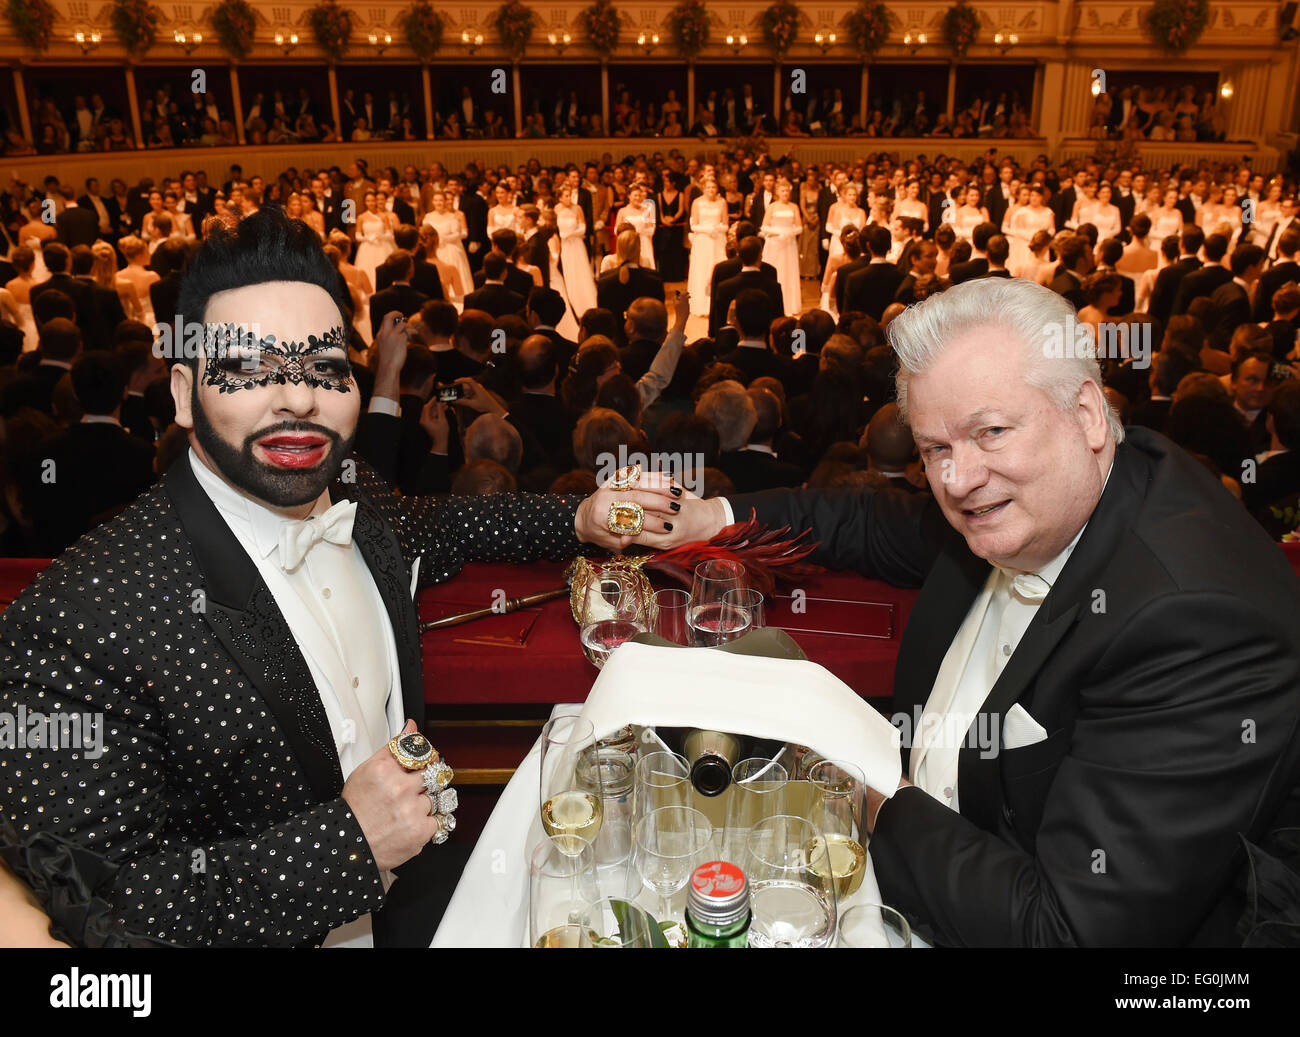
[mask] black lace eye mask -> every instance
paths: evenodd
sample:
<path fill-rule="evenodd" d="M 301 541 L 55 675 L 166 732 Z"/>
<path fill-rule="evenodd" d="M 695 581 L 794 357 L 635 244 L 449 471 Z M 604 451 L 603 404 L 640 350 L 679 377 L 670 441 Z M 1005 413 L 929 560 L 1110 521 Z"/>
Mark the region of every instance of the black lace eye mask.
<path fill-rule="evenodd" d="M 272 384 L 306 384 L 310 387 L 350 392 L 355 385 L 351 364 L 347 357 L 347 342 L 343 328 L 336 325 L 320 336 L 309 335 L 306 342 L 277 342 L 276 336 L 270 335 L 252 340 L 235 325 L 227 324 L 216 328 L 216 350 L 209 350 L 203 378 L 204 385 L 216 387 L 222 394 L 262 387 Z M 321 356 L 341 350 L 344 356 Z"/>

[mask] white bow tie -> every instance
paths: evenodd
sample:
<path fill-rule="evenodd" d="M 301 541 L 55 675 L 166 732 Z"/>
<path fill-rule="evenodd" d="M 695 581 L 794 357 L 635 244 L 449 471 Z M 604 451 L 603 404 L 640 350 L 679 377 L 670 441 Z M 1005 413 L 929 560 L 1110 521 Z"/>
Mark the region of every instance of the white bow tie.
<path fill-rule="evenodd" d="M 351 540 L 357 503 L 346 499 L 335 504 L 322 514 L 303 520 L 285 522 L 280 529 L 280 554 L 282 567 L 288 572 L 295 570 L 302 562 L 307 552 L 314 544 L 323 539 L 338 545 L 347 545 Z"/>
<path fill-rule="evenodd" d="M 1024 603 L 1037 605 L 1042 602 L 1050 591 L 1051 587 L 1041 576 L 1031 573 L 1022 573 L 1014 576 L 1011 581 L 1011 592 L 1013 596 Z"/>

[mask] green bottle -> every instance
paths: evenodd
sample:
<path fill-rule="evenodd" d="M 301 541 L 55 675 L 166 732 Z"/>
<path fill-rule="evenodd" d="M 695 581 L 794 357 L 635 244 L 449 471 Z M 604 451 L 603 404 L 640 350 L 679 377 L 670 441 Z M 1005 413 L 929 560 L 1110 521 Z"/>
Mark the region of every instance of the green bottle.
<path fill-rule="evenodd" d="M 689 948 L 746 948 L 751 918 L 748 883 L 743 871 L 732 862 L 714 861 L 700 866 L 692 874 L 685 914 Z"/>

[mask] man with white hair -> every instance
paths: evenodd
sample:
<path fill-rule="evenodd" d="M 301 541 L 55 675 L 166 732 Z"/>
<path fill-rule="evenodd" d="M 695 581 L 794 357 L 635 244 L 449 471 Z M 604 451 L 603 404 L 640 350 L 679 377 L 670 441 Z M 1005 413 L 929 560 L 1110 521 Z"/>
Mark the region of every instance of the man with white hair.
<path fill-rule="evenodd" d="M 1282 893 L 1244 885 L 1244 875 L 1288 875 L 1269 833 L 1295 823 L 1300 762 L 1300 582 L 1277 548 L 1201 465 L 1155 431 L 1122 427 L 1104 398 L 1096 359 L 1075 345 L 1072 306 L 1050 290 L 1024 280 L 982 280 L 957 286 L 905 311 L 888 328 L 899 361 L 898 402 L 924 460 L 933 498 L 894 493 L 782 491 L 684 503 L 671 535 L 643 534 L 641 541 L 658 547 L 707 538 L 752 508 L 768 527 L 810 528 L 822 547 L 812 560 L 921 589 L 902 639 L 895 676 L 895 719 L 904 733 L 904 778 L 898 789 L 869 790 L 865 826 L 881 895 L 935 942 L 948 945 L 1199 945 L 1250 942 L 1275 911 L 1294 911 Z"/>

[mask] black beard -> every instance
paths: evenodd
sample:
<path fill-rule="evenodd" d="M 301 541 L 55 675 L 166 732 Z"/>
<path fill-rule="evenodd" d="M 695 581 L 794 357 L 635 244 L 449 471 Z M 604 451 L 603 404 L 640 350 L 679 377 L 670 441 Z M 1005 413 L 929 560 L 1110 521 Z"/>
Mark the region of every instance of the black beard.
<path fill-rule="evenodd" d="M 223 439 L 208 420 L 201 404 L 196 383 L 193 387 L 191 401 L 195 432 L 199 442 L 225 478 L 249 496 L 277 508 L 295 507 L 314 502 L 339 475 L 344 460 L 351 454 L 355 433 L 344 440 L 334 431 L 323 426 L 307 422 L 286 421 L 261 429 L 247 437 L 240 448 Z M 332 446 L 320 464 L 311 468 L 287 469 L 274 467 L 257 460 L 253 452 L 254 441 L 280 432 L 313 432 L 327 437 Z"/>

